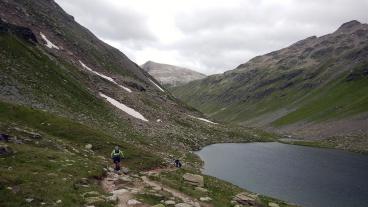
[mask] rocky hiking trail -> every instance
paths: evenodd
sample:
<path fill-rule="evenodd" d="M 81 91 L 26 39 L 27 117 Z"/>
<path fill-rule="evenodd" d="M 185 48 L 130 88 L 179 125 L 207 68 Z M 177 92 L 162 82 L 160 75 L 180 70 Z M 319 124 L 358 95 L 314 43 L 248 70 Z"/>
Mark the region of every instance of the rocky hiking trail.
<path fill-rule="evenodd" d="M 111 201 L 117 202 L 117 207 L 127 207 L 131 206 L 140 207 L 148 207 L 153 205 L 146 204 L 135 198 L 139 195 L 145 195 L 143 194 L 153 195 L 157 197 L 162 197 L 161 203 L 156 203 L 158 204 L 152 206 L 161 207 L 167 206 L 184 207 L 210 207 L 213 205 L 198 201 L 197 199 L 187 195 L 175 189 L 169 187 L 159 182 L 151 180 L 149 177 L 152 176 L 158 176 L 162 172 L 173 171 L 177 169 L 173 168 L 160 168 L 152 170 L 149 171 L 141 172 L 140 175 L 136 174 L 117 174 L 110 169 L 106 177 L 102 180 L 101 185 L 105 191 L 112 194 L 108 199 Z M 163 198 L 170 194 L 169 199 L 165 199 Z"/>
<path fill-rule="evenodd" d="M 177 189 L 164 184 L 160 178 L 166 174 L 178 170 L 175 168 L 170 167 L 166 168 L 161 168 L 137 173 L 116 174 L 111 167 L 107 169 L 106 177 L 101 181 L 101 185 L 104 191 L 110 195 L 106 197 L 94 191 L 85 193 L 82 195 L 85 199 L 86 207 L 95 207 L 98 203 L 113 202 L 116 207 L 209 207 L 218 206 L 214 199 L 208 196 L 211 189 L 204 188 L 204 176 L 197 174 L 185 173 L 180 175 L 181 179 L 195 190 L 203 193 L 201 196 L 195 197 L 182 192 L 180 187 Z M 243 191 L 232 194 L 232 200 L 225 206 L 246 207 L 252 206 L 257 207 L 281 207 L 275 202 L 270 200 L 265 203 L 262 203 L 258 195 L 250 192 Z M 282 206 L 292 206 L 285 203 Z"/>

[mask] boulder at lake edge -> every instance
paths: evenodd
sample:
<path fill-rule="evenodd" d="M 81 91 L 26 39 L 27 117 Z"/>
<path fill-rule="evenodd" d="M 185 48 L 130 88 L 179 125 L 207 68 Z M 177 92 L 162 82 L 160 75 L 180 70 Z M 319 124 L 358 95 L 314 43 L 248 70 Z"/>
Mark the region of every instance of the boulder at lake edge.
<path fill-rule="evenodd" d="M 251 194 L 244 192 L 237 194 L 234 198 L 233 200 L 240 204 L 249 205 L 255 205 L 256 203 L 256 201 L 257 195 Z"/>
<path fill-rule="evenodd" d="M 203 176 L 195 174 L 187 173 L 186 172 L 183 176 L 184 181 L 185 181 L 190 184 L 193 185 L 201 187 L 204 187 L 204 180 Z"/>

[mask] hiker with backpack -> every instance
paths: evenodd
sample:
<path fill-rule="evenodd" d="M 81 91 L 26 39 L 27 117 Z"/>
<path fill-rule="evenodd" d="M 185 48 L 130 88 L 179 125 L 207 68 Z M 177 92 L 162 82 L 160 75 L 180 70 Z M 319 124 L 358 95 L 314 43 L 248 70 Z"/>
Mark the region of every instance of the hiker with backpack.
<path fill-rule="evenodd" d="M 121 159 L 125 158 L 124 157 L 123 151 L 118 148 L 120 147 L 116 146 L 115 147 L 111 154 L 111 157 L 115 165 L 115 171 L 119 172 L 121 168 L 120 165 Z"/>
<path fill-rule="evenodd" d="M 175 162 L 175 167 L 177 168 L 181 168 L 182 166 L 182 165 L 179 159 L 175 159 L 174 164 Z"/>

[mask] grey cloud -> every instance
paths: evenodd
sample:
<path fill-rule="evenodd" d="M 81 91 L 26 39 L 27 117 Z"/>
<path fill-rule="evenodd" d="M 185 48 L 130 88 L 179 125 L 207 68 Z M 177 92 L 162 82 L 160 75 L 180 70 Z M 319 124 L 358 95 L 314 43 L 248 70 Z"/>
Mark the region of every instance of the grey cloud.
<path fill-rule="evenodd" d="M 203 8 L 195 9 L 191 11 L 182 12 L 176 15 L 176 19 L 177 25 L 183 32 L 190 32 L 207 29 L 209 30 L 214 29 L 221 29 L 230 27 L 245 26 L 250 27 L 257 26 L 259 22 L 267 23 L 271 20 L 267 17 L 271 14 L 269 12 L 274 13 L 274 11 L 269 9 L 262 11 L 256 6 L 249 5 L 240 4 L 242 5 L 236 5 L 236 7 L 214 8 Z"/>
<path fill-rule="evenodd" d="M 185 35 L 185 38 L 172 46 L 180 51 L 183 55 L 197 59 L 205 68 L 205 72 L 210 73 L 227 70 L 231 69 L 239 64 L 248 60 L 255 56 L 270 52 L 287 46 L 297 41 L 313 35 L 322 35 L 333 32 L 343 23 L 355 19 L 365 22 L 367 22 L 366 11 L 368 1 L 356 1 L 352 2 L 346 0 L 316 1 L 294 1 L 287 7 L 283 7 L 279 5 L 263 5 L 264 1 L 250 5 L 243 2 L 235 7 L 201 9 L 181 13 L 176 16 L 177 25 Z"/>
<path fill-rule="evenodd" d="M 368 0 L 328 0 L 324 1 L 316 0 L 291 0 L 284 4 L 280 1 L 260 0 L 242 0 L 226 1 L 223 7 L 213 6 L 200 7 L 195 5 L 190 9 L 178 11 L 174 16 L 175 26 L 183 35 L 176 42 L 164 43 L 154 36 L 147 24 L 149 18 L 132 7 L 122 8 L 114 8 L 109 0 L 104 1 L 100 0 L 56 0 L 69 12 L 76 15 L 76 19 L 93 31 L 101 38 L 110 42 L 130 55 L 130 57 L 135 57 L 146 48 L 154 48 L 158 50 L 176 53 L 180 56 L 175 64 L 189 67 L 193 66 L 201 72 L 208 74 L 217 73 L 231 69 L 255 56 L 260 55 L 288 46 L 295 42 L 313 35 L 318 36 L 333 32 L 343 23 L 354 19 L 367 23 L 368 19 L 366 12 L 368 5 Z"/>
<path fill-rule="evenodd" d="M 77 14 L 76 19 L 80 23 L 93 31 L 100 38 L 112 41 L 125 41 L 129 40 L 140 41 L 154 41 L 156 38 L 150 31 L 146 22 L 147 20 L 145 16 L 129 8 L 123 9 L 117 8 L 105 1 L 93 0 L 95 1 L 87 0 L 56 0 L 62 7 L 72 14 Z"/>

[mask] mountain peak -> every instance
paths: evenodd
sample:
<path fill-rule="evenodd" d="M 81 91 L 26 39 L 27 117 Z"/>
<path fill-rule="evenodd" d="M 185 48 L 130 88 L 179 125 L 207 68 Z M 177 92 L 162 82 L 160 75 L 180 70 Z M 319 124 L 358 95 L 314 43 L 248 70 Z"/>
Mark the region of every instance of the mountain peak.
<path fill-rule="evenodd" d="M 339 27 L 337 31 L 343 31 L 350 30 L 355 27 L 358 26 L 362 25 L 359 21 L 355 20 L 354 20 L 347 22 L 343 24 Z"/>
<path fill-rule="evenodd" d="M 187 68 L 182 67 L 168 64 L 153 62 L 155 61 L 148 61 L 141 66 L 141 67 L 160 82 L 160 83 L 165 85 L 172 86 L 182 85 L 187 83 L 191 81 L 201 79 L 206 77 L 206 75 L 200 73 Z"/>
<path fill-rule="evenodd" d="M 147 61 L 142 65 L 148 64 L 157 63 L 151 60 L 149 60 Z"/>

